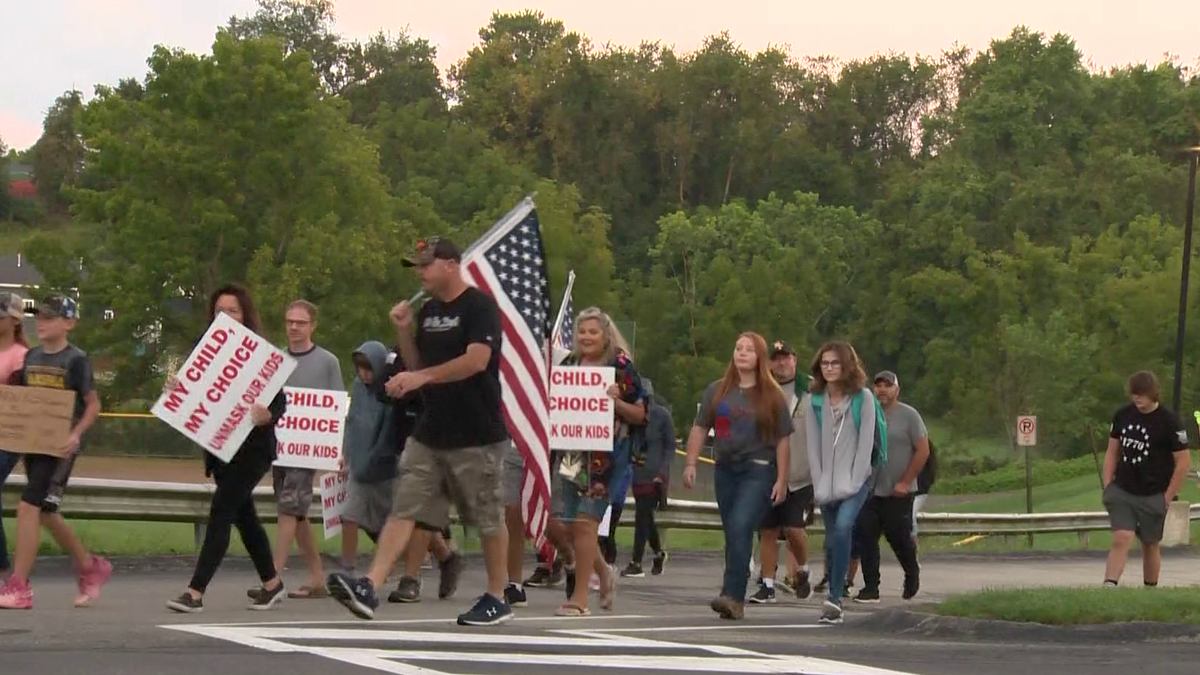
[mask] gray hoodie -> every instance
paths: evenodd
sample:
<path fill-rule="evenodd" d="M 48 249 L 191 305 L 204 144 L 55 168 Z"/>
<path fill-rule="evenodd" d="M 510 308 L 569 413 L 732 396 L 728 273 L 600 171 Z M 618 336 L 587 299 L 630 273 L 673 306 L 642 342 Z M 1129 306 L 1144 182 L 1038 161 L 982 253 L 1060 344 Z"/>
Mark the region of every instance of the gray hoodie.
<path fill-rule="evenodd" d="M 385 372 L 388 349 L 379 341 L 367 341 L 354 354 L 363 354 L 371 364 L 375 381 L 369 386 L 356 375 L 351 387 L 350 401 L 343 441 L 345 462 L 352 478 L 358 483 L 374 483 L 394 478 L 396 474 L 398 449 L 394 438 L 395 416 L 394 405 L 381 395 Z"/>
<path fill-rule="evenodd" d="M 857 494 L 872 476 L 871 460 L 874 446 L 875 414 L 874 394 L 867 388 L 860 392 L 863 397 L 859 429 L 855 426 L 851 409 L 851 396 L 845 396 L 835 408 L 825 394 L 819 425 L 813 408 L 811 395 L 805 395 L 803 403 L 808 455 L 814 488 L 815 500 L 819 505 L 841 501 Z"/>

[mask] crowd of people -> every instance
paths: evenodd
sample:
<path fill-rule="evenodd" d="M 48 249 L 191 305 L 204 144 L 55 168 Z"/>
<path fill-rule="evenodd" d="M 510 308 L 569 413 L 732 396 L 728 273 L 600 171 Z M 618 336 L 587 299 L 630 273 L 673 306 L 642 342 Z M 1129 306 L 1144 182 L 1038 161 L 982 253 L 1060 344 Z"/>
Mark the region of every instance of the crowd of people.
<path fill-rule="evenodd" d="M 675 442 L 670 408 L 638 373 L 629 348 L 610 315 L 595 307 L 575 316 L 571 354 L 557 367 L 604 366 L 614 369 L 612 450 L 551 453 L 552 513 L 536 569 L 523 580 L 527 546 L 520 502 L 525 461 L 509 437 L 501 402 L 500 355 L 504 334 L 497 302 L 489 295 L 463 281 L 461 251 L 447 238 L 424 240 L 404 265 L 416 268 L 429 299 L 417 309 L 402 301 L 389 312 L 396 332 L 395 347 L 368 340 L 350 355 L 355 367 L 340 464 L 350 483 L 343 521 L 343 568 L 326 576 L 308 516 L 313 499 L 314 470 L 278 467 L 275 427 L 288 408 L 284 393 L 249 410 L 253 429 L 228 463 L 206 452 L 204 468 L 216 486 L 193 576 L 182 594 L 166 603 L 173 612 L 198 613 L 236 527 L 261 582 L 247 591 L 251 610 L 271 610 L 283 599 L 333 598 L 357 617 L 373 619 L 389 577 L 400 577 L 388 602 L 420 602 L 422 562 L 431 554 L 439 567 L 438 598 L 454 596 L 464 566 L 448 527 L 451 506 L 480 533 L 487 580 L 485 592 L 457 620 L 462 625 L 499 625 L 528 603 L 526 588 L 566 587 L 560 617 L 588 617 L 594 592 L 601 611 L 613 610 L 618 577 L 643 578 L 647 543 L 651 550 L 650 575 L 663 575 L 669 559 L 656 525 L 656 513 L 667 501 Z M 790 343 L 748 332 L 737 337 L 725 374 L 705 388 L 686 441 L 683 487 L 694 488 L 701 451 L 711 443 L 715 493 L 726 544 L 720 594 L 709 603 L 720 618 L 743 619 L 746 603 L 773 603 L 781 591 L 803 598 L 824 592 L 819 622 L 841 624 L 844 600 L 881 601 L 880 537 L 885 538 L 904 571 L 899 596 L 910 600 L 920 591 L 916 513 L 937 472 L 923 417 L 900 399 L 900 378 L 889 370 L 868 379 L 864 365 L 849 342 L 822 344 L 803 376 Z M 79 313 L 71 298 L 54 294 L 36 306 L 39 346 L 28 349 L 22 333 L 20 298 L 0 295 L 0 382 L 74 391 L 73 428 L 63 456 L 23 455 L 27 484 L 17 510 L 16 558 L 10 563 L 0 527 L 0 609 L 29 609 L 34 602 L 30 580 L 41 526 L 46 528 L 74 561 L 79 587 L 76 606 L 94 605 L 113 568 L 107 560 L 90 554 L 57 512 L 76 456 L 100 410 L 87 355 L 67 340 Z M 1129 381 L 1130 404 L 1116 413 L 1106 459 L 1104 500 L 1115 532 L 1105 583 L 1117 584 L 1133 537 L 1142 541 L 1146 584 L 1157 584 L 1162 521 L 1187 472 L 1186 435 L 1177 415 L 1158 406 L 1158 384 L 1151 373 L 1138 373 Z M 338 357 L 313 343 L 319 309 L 299 299 L 286 309 L 288 351 L 297 364 L 286 384 L 296 387 L 344 391 Z M 262 325 L 249 291 L 233 283 L 212 293 L 207 308 L 210 321 L 222 314 L 258 333 Z M 252 490 L 271 473 L 280 525 L 274 551 L 254 505 Z M 634 498 L 634 542 L 628 564 L 618 573 L 615 531 L 629 493 Z M 807 530 L 819 509 L 824 525 L 824 571 L 815 585 L 810 574 Z M 308 582 L 288 593 L 282 574 L 294 542 L 305 560 Z M 359 530 L 376 545 L 366 574 L 357 574 Z M 0 484 L 20 457 L 0 451 Z M 779 541 L 785 545 L 787 572 L 779 578 Z M 850 590 L 860 568 L 863 586 L 855 596 Z M 756 535 L 762 566 L 752 569 Z"/>

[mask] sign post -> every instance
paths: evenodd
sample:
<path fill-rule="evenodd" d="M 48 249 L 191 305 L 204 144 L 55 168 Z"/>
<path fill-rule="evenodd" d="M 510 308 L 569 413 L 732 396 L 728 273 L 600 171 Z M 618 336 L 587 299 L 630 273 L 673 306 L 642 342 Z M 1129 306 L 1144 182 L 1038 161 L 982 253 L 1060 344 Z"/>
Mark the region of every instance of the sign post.
<path fill-rule="evenodd" d="M 1028 513 L 1033 513 L 1031 454 L 1031 449 L 1037 445 L 1037 417 L 1028 415 L 1017 417 L 1017 445 L 1024 448 L 1025 462 L 1026 504 Z M 1031 532 L 1028 538 L 1031 549 L 1033 546 L 1033 536 Z"/>

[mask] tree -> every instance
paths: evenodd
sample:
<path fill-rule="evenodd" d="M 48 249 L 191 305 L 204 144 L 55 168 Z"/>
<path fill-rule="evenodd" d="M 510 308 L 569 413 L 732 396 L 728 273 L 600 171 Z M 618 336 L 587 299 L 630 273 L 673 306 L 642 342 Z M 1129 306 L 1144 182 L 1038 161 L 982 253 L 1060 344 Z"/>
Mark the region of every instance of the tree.
<path fill-rule="evenodd" d="M 68 201 L 63 189 L 68 189 L 77 184 L 84 169 L 86 154 L 85 147 L 78 129 L 78 117 L 83 108 L 82 94 L 77 90 L 71 90 L 58 97 L 47 113 L 43 123 L 43 134 L 32 148 L 32 158 L 38 193 L 47 208 L 53 211 L 64 211 Z"/>
<path fill-rule="evenodd" d="M 0 219 L 6 220 L 10 220 L 12 216 L 12 200 L 9 191 L 9 167 L 8 148 L 0 137 Z"/>

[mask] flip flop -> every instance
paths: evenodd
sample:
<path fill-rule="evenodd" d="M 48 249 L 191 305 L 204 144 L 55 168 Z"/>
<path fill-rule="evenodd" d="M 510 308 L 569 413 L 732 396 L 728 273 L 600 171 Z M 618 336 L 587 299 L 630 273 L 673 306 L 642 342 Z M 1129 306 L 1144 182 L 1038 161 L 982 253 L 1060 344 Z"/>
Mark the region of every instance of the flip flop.
<path fill-rule="evenodd" d="M 556 615 L 562 617 L 586 617 L 591 615 L 589 608 L 579 606 L 571 603 L 566 603 L 558 608 L 556 611 Z"/>
<path fill-rule="evenodd" d="M 330 597 L 327 590 L 324 586 L 313 587 L 305 585 L 300 587 L 297 591 L 288 592 L 287 597 L 290 599 L 324 599 Z"/>

